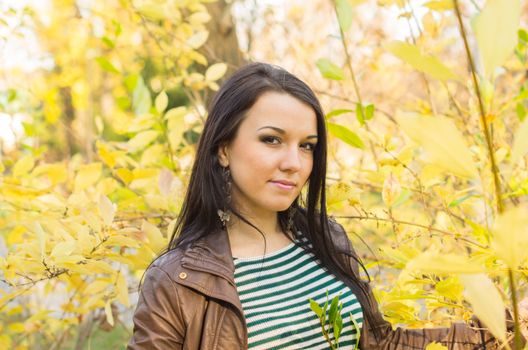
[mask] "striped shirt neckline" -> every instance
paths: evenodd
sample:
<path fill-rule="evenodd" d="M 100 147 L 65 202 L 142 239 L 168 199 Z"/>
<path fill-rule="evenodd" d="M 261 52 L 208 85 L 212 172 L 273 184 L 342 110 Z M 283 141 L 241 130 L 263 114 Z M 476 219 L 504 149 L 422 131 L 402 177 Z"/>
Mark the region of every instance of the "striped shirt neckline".
<path fill-rule="evenodd" d="M 263 255 L 251 257 L 242 257 L 244 258 L 237 257 L 233 257 L 234 262 L 235 260 L 239 262 L 254 261 L 260 261 L 263 259 L 268 259 L 272 258 L 276 255 L 280 254 L 286 251 L 297 245 L 296 244 L 295 242 L 292 242 L 286 246 L 274 251 L 267 253 Z"/>
<path fill-rule="evenodd" d="M 363 320 L 361 307 L 356 297 L 350 289 L 322 266 L 317 258 L 297 244 L 294 242 L 280 249 L 258 257 L 234 258 L 235 270 L 235 282 L 243 309 L 248 331 L 248 346 L 250 350 L 289 349 L 300 349 L 327 350 L 329 346 L 321 332 L 319 320 L 310 308 L 309 299 L 313 299 L 322 307 L 326 301 L 338 295 L 342 303 L 343 329 L 339 343 L 341 349 L 353 349 L 357 341 L 358 333 L 350 319 L 351 314 L 361 328 Z"/>

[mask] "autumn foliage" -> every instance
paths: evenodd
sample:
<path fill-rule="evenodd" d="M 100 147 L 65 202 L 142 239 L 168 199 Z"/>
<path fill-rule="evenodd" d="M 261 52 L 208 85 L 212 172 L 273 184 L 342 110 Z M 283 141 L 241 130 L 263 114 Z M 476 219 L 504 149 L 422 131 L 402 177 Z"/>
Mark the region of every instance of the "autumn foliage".
<path fill-rule="evenodd" d="M 323 101 L 331 140 L 327 190 L 329 213 L 343 223 L 368 267 L 383 314 L 394 324 L 418 327 L 443 325 L 477 315 L 503 342 L 508 337 L 503 309 L 510 308 L 515 319 L 518 301 L 526 294 L 528 271 L 528 82 L 527 4 L 519 0 L 456 1 L 338 0 L 289 5 L 287 16 L 293 37 L 274 37 L 273 30 L 246 27 L 247 40 L 260 40 L 260 45 L 247 45 L 246 57 L 280 63 L 309 82 Z M 207 101 L 231 65 L 207 54 L 208 23 L 212 21 L 206 0 L 83 1 L 51 0 L 49 9 L 30 7 L 1 12 L 0 23 L 10 35 L 26 36 L 22 28 L 30 28 L 45 55 L 42 65 L 29 74 L 19 69 L 0 68 L 0 117 L 19 121 L 22 129 L 13 146 L 0 148 L 0 349 L 61 349 L 75 342 L 80 349 L 96 326 L 110 331 L 121 322 L 128 328 L 140 279 L 147 265 L 166 247 L 181 204 L 196 145 L 206 116 Z M 397 40 L 375 19 L 369 19 L 368 12 L 387 17 L 388 10 L 399 15 L 399 23 L 410 28 L 406 36 Z M 310 37 L 304 18 L 320 12 L 321 30 Z M 263 11 L 260 20 L 272 26 L 274 8 Z M 276 40 L 292 43 L 282 51 L 274 49 Z"/>

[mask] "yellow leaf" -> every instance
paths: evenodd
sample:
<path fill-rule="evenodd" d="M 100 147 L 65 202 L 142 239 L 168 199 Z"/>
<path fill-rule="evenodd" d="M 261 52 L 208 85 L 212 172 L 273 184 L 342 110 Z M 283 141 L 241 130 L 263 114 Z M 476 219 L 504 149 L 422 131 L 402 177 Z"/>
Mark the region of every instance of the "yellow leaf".
<path fill-rule="evenodd" d="M 406 265 L 406 269 L 413 271 L 419 271 L 425 273 L 430 273 L 440 275 L 447 275 L 461 273 L 477 273 L 485 271 L 483 267 L 464 256 L 451 254 L 424 252 L 412 260 Z"/>
<path fill-rule="evenodd" d="M 111 302 L 112 301 L 108 300 L 105 305 L 105 313 L 107 322 L 112 326 L 114 326 L 114 319 L 111 306 Z"/>
<path fill-rule="evenodd" d="M 440 11 L 444 11 L 453 9 L 453 1 L 451 0 L 438 0 L 434 1 L 430 1 L 422 5 L 432 10 Z"/>
<path fill-rule="evenodd" d="M 407 113 L 397 116 L 398 123 L 409 137 L 424 148 L 430 160 L 434 165 L 458 176 L 471 179 L 478 178 L 478 171 L 462 135 L 453 122 L 445 117 L 427 117 L 417 114 Z"/>
<path fill-rule="evenodd" d="M 162 196 L 168 196 L 171 190 L 171 186 L 173 182 L 174 176 L 172 172 L 166 168 L 162 168 L 160 172 L 158 178 L 158 187 L 159 191 Z"/>
<path fill-rule="evenodd" d="M 156 254 L 166 247 L 166 241 L 163 236 L 160 230 L 154 225 L 145 220 L 143 220 L 141 229 L 147 236 L 149 243 L 149 245 Z"/>
<path fill-rule="evenodd" d="M 209 35 L 209 31 L 200 31 L 192 35 L 188 40 L 187 38 L 187 43 L 191 48 L 196 49 L 200 48 L 207 40 Z"/>
<path fill-rule="evenodd" d="M 11 246 L 15 244 L 23 242 L 24 238 L 24 234 L 27 232 L 26 228 L 20 225 L 18 225 L 7 234 L 7 246 Z"/>
<path fill-rule="evenodd" d="M 498 66 L 502 65 L 507 58 L 512 54 L 517 42 L 517 33 L 519 25 L 521 9 L 520 0 L 488 0 L 485 7 L 473 22 L 473 26 L 481 58 L 483 62 L 484 70 L 486 77 L 491 77 Z"/>
<path fill-rule="evenodd" d="M 491 243 L 493 249 L 498 257 L 504 261 L 510 268 L 515 269 L 519 267 L 528 257 L 528 207 L 522 206 L 507 210 L 497 218 L 494 225 Z"/>
<path fill-rule="evenodd" d="M 110 226 L 112 224 L 117 209 L 117 205 L 116 204 L 111 202 L 109 198 L 107 196 L 101 195 L 99 199 L 98 205 L 100 214 L 103 219 L 103 221 L 106 226 Z"/>
<path fill-rule="evenodd" d="M 167 196 L 157 195 L 145 195 L 143 197 L 148 206 L 154 209 L 164 210 L 164 211 L 169 209 L 168 206 L 168 198 Z"/>
<path fill-rule="evenodd" d="M 506 332 L 505 305 L 497 289 L 491 280 L 485 274 L 477 274 L 473 275 L 463 275 L 459 277 L 465 288 L 464 296 L 471 305 L 475 314 L 479 320 L 483 322 L 489 330 L 495 337 L 503 342 L 506 342 Z"/>
<path fill-rule="evenodd" d="M 86 226 L 81 226 L 80 228 L 76 230 L 77 235 L 77 239 L 78 245 L 82 252 L 82 254 L 88 255 L 92 250 L 96 244 L 95 238 L 94 236 L 90 234 L 90 229 Z"/>
<path fill-rule="evenodd" d="M 187 20 L 190 24 L 194 26 L 206 23 L 210 21 L 211 17 L 208 12 L 196 12 L 187 17 Z"/>
<path fill-rule="evenodd" d="M 140 162 L 141 166 L 149 166 L 157 164 L 160 162 L 161 158 L 164 154 L 165 150 L 164 146 L 160 144 L 155 144 L 149 147 L 142 153 Z"/>
<path fill-rule="evenodd" d="M 118 187 L 119 186 L 117 182 L 114 178 L 104 178 L 97 184 L 96 189 L 97 193 L 100 193 L 104 195 L 108 195 L 115 191 Z"/>
<path fill-rule="evenodd" d="M 12 342 L 10 337 L 6 334 L 2 334 L 1 336 L 0 334 L 0 348 L 7 349 L 11 348 Z"/>
<path fill-rule="evenodd" d="M 86 259 L 83 255 L 60 255 L 55 257 L 54 256 L 53 260 L 57 266 L 69 267 L 69 266 L 78 264 L 80 262 Z"/>
<path fill-rule="evenodd" d="M 187 113 L 188 112 L 186 107 L 182 106 L 174 108 L 173 108 L 169 110 L 165 113 L 164 118 L 170 121 L 170 120 L 174 118 L 177 119 L 183 118 Z"/>
<path fill-rule="evenodd" d="M 103 261 L 99 260 L 87 260 L 87 266 L 92 272 L 93 273 L 108 273 L 112 274 L 115 272 L 113 268 L 107 263 Z"/>
<path fill-rule="evenodd" d="M 111 168 L 112 168 L 116 165 L 116 161 L 115 152 L 110 151 L 105 143 L 99 140 L 96 143 L 97 150 L 98 154 L 102 161 L 106 164 Z"/>
<path fill-rule="evenodd" d="M 339 182 L 331 185 L 327 190 L 327 205 L 331 206 L 336 204 L 347 200 L 353 195 L 352 188 L 347 184 L 343 182 Z"/>
<path fill-rule="evenodd" d="M 515 166 L 519 160 L 528 152 L 528 118 L 526 118 L 520 125 L 515 133 L 514 140 L 511 157 L 512 162 Z"/>
<path fill-rule="evenodd" d="M 431 55 L 424 55 L 417 46 L 408 43 L 397 41 L 387 45 L 387 49 L 393 54 L 419 71 L 427 74 L 436 79 L 444 81 L 452 79 L 459 80 L 459 77 L 454 73 L 437 58 Z"/>
<path fill-rule="evenodd" d="M 87 295 L 92 295 L 100 293 L 106 290 L 110 284 L 108 280 L 104 279 L 98 279 L 100 280 L 95 280 L 87 285 L 83 292 Z"/>
<path fill-rule="evenodd" d="M 168 105 L 168 96 L 164 89 L 161 93 L 159 93 L 155 100 L 155 105 L 156 109 L 160 114 L 164 112 Z"/>
<path fill-rule="evenodd" d="M 401 187 L 399 182 L 395 175 L 391 171 L 387 177 L 384 182 L 382 192 L 382 198 L 384 202 L 388 207 L 392 207 L 392 206 L 401 194 Z"/>
<path fill-rule="evenodd" d="M 462 296 L 463 288 L 459 280 L 456 276 L 451 276 L 447 278 L 438 282 L 435 286 L 435 290 L 441 295 L 448 298 L 456 301 L 460 300 Z"/>
<path fill-rule="evenodd" d="M 72 240 L 73 241 L 61 242 L 57 243 L 53 248 L 51 254 L 52 257 L 68 256 L 69 255 L 75 250 L 76 246 L 76 242 Z"/>
<path fill-rule="evenodd" d="M 65 164 L 57 163 L 55 164 L 45 164 L 37 166 L 33 171 L 33 176 L 39 176 L 43 174 L 47 176 L 50 181 L 51 181 L 53 186 L 57 185 L 59 183 L 65 182 L 68 178 L 68 171 Z"/>
<path fill-rule="evenodd" d="M 39 246 L 41 260 L 43 260 L 45 255 L 46 243 L 46 235 L 40 223 L 38 221 L 34 223 L 34 231 L 36 235 Z"/>
<path fill-rule="evenodd" d="M 120 168 L 116 170 L 117 177 L 118 176 L 127 186 L 134 178 L 133 172 L 126 168 Z"/>
<path fill-rule="evenodd" d="M 132 238 L 126 236 L 120 235 L 114 235 L 109 237 L 105 244 L 109 246 L 130 247 L 135 248 L 139 247 L 139 242 Z"/>
<path fill-rule="evenodd" d="M 210 81 L 215 81 L 221 78 L 226 73 L 227 69 L 227 65 L 224 63 L 218 63 L 211 65 L 207 70 L 205 74 L 205 80 Z"/>
<path fill-rule="evenodd" d="M 75 178 L 74 185 L 74 192 L 82 191 L 87 188 L 96 183 L 100 177 L 102 172 L 102 164 L 98 162 L 96 163 L 92 163 L 81 166 L 78 171 Z"/>
<path fill-rule="evenodd" d="M 425 350 L 448 350 L 448 348 L 440 344 L 440 343 L 433 342 L 429 344 L 428 344 Z"/>
<path fill-rule="evenodd" d="M 156 21 L 164 20 L 166 18 L 167 14 L 165 9 L 162 5 L 155 2 L 149 2 L 143 4 L 137 8 L 138 12 L 147 18 Z"/>
<path fill-rule="evenodd" d="M 126 279 L 123 273 L 119 273 L 118 276 L 117 280 L 116 287 L 117 300 L 123 304 L 123 305 L 128 307 L 130 305 L 129 300 L 128 288 Z"/>
<path fill-rule="evenodd" d="M 31 155 L 26 155 L 20 159 L 16 162 L 13 168 L 13 177 L 17 178 L 22 176 L 28 174 L 29 171 L 34 167 L 35 161 L 34 157 Z"/>
<path fill-rule="evenodd" d="M 9 324 L 8 329 L 13 332 L 16 333 L 21 333 L 25 332 L 25 328 L 23 323 L 17 322 Z"/>
<path fill-rule="evenodd" d="M 152 142 L 158 137 L 158 131 L 149 130 L 148 131 L 144 131 L 137 134 L 131 139 L 127 142 L 129 151 L 134 152 L 145 147 Z"/>

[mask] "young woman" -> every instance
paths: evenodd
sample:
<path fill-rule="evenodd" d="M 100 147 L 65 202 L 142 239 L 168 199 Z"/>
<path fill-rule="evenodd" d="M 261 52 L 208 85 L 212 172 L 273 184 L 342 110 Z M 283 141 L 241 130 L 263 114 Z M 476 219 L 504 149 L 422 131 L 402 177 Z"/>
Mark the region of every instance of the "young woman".
<path fill-rule="evenodd" d="M 454 324 L 451 328 L 410 330 L 393 328 L 382 318 L 368 283 L 359 278 L 359 267 L 363 268 L 342 227 L 327 217 L 325 201 L 326 150 L 327 144 L 323 111 L 313 91 L 303 82 L 283 69 L 263 63 L 254 63 L 240 69 L 222 86 L 213 101 L 199 144 L 185 200 L 167 251 L 152 264 L 146 272 L 134 318 L 134 332 L 128 350 L 177 349 L 328 349 L 329 345 L 321 332 L 317 317 L 310 309 L 309 298 L 321 305 L 338 294 L 343 304 L 342 314 L 352 316 L 361 330 L 356 329 L 350 317 L 344 317 L 343 330 L 339 340 L 340 348 L 353 349 L 360 335 L 360 349 L 424 349 L 430 342 L 439 342 L 451 349 L 494 349 L 498 346 L 488 332 L 465 324 Z"/>

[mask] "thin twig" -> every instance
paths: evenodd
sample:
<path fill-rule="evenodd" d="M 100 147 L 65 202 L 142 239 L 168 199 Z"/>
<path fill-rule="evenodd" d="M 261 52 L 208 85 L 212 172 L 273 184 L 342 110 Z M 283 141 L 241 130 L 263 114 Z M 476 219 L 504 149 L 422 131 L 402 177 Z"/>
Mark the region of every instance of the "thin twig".
<path fill-rule="evenodd" d="M 485 137 L 491 164 L 491 170 L 493 177 L 497 208 L 497 212 L 500 214 L 504 211 L 498 167 L 497 167 L 494 153 L 492 140 L 488 126 L 484 104 L 479 85 L 474 61 L 469 46 L 460 10 L 458 0 L 453 0 L 456 14 L 458 21 L 460 32 L 463 39 L 465 49 L 471 70 L 471 73 L 473 80 L 475 92 L 477 96 L 481 122 Z"/>
<path fill-rule="evenodd" d="M 393 222 L 399 224 L 417 227 L 423 228 L 432 231 L 444 234 L 453 238 L 456 240 L 460 240 L 477 247 L 481 249 L 487 249 L 487 247 L 451 232 L 435 228 L 430 225 L 424 225 L 406 221 L 390 219 L 386 218 L 381 218 L 376 216 L 346 215 L 334 215 L 335 218 L 357 219 L 362 220 L 367 220 L 389 222 Z"/>
<path fill-rule="evenodd" d="M 342 27 L 339 21 L 339 16 L 337 8 L 336 1 L 334 0 L 332 2 L 334 6 L 334 11 L 338 20 L 338 25 L 340 33 L 341 42 L 343 46 L 346 58 L 346 62 L 350 73 L 354 88 L 358 102 L 356 105 L 356 109 L 359 104 L 360 111 L 363 121 L 363 123 L 367 132 L 372 133 L 365 119 L 364 108 L 362 99 L 359 88 L 353 68 L 352 64 L 352 60 L 350 56 L 347 43 L 345 39 L 345 34 Z M 375 149 L 374 144 L 370 138 L 368 140 L 369 144 L 375 163 L 376 167 L 379 168 L 379 164 L 377 154 Z"/>

